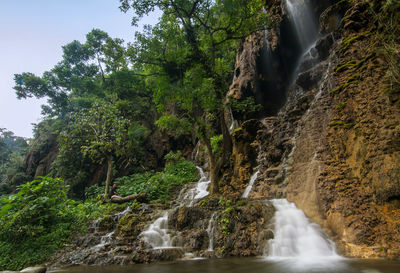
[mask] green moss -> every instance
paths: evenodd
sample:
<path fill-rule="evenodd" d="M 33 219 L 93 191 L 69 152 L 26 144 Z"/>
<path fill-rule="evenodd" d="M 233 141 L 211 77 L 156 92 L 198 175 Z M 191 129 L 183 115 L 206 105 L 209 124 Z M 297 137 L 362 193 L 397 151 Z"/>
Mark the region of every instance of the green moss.
<path fill-rule="evenodd" d="M 343 110 L 346 106 L 346 103 L 342 102 L 339 102 L 337 106 L 338 111 L 339 110 Z"/>
<path fill-rule="evenodd" d="M 370 35 L 369 31 L 367 31 L 353 36 L 346 39 L 342 42 L 342 45 L 340 50 L 343 51 L 347 50 L 349 46 L 353 44 L 356 41 L 369 36 Z"/>
<path fill-rule="evenodd" d="M 118 231 L 124 233 L 129 233 L 133 231 L 134 229 L 134 228 L 140 220 L 138 215 L 136 214 L 130 214 L 121 218 L 118 224 Z"/>
<path fill-rule="evenodd" d="M 329 127 L 340 127 L 344 129 L 349 129 L 353 127 L 355 125 L 354 122 L 350 121 L 345 121 L 337 120 L 333 120 L 335 121 L 331 121 L 329 125 L 331 126 Z"/>
<path fill-rule="evenodd" d="M 364 64 L 365 62 L 369 60 L 375 56 L 375 53 L 371 53 L 369 54 L 365 57 L 358 63 L 356 67 L 359 68 L 361 68 Z"/>
<path fill-rule="evenodd" d="M 358 83 L 360 78 L 361 78 L 360 74 L 356 74 L 352 76 L 347 80 L 347 83 Z"/>
<path fill-rule="evenodd" d="M 97 227 L 101 229 L 99 230 L 108 230 L 112 228 L 114 224 L 113 217 L 109 215 L 107 215 L 100 219 L 97 225 L 99 226 Z"/>
<path fill-rule="evenodd" d="M 334 94 L 339 92 L 347 88 L 350 84 L 350 82 L 349 84 L 348 82 L 330 91 L 330 94 Z"/>
<path fill-rule="evenodd" d="M 356 66 L 357 64 L 358 63 L 354 60 L 352 60 L 342 65 L 337 67 L 335 70 L 335 72 L 340 72 L 345 70 L 349 68 L 350 67 Z"/>

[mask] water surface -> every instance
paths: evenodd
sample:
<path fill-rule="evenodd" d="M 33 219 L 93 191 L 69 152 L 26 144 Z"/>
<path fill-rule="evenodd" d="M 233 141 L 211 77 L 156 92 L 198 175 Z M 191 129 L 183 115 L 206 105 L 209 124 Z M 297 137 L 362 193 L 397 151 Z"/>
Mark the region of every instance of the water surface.
<path fill-rule="evenodd" d="M 366 260 L 344 259 L 340 261 L 335 260 L 331 262 L 325 260 L 322 264 L 317 262 L 307 264 L 302 264 L 294 260 L 269 261 L 261 258 L 230 258 L 228 259 L 218 259 L 200 260 L 180 261 L 168 263 L 149 264 L 145 264 L 125 266 L 113 266 L 99 267 L 101 266 L 85 267 L 81 266 L 69 268 L 58 272 L 73 273 L 292 273 L 302 272 L 313 273 L 400 273 L 400 262 L 380 260 Z"/>

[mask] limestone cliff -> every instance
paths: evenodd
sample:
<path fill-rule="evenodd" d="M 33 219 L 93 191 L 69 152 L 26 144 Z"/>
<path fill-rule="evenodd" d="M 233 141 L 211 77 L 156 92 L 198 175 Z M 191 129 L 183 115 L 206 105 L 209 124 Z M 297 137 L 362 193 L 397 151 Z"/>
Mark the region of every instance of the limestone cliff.
<path fill-rule="evenodd" d="M 295 52 L 299 44 L 288 40 L 294 34 L 290 30 L 288 15 L 281 11 L 284 7 L 284 1 L 273 1 L 268 10 L 275 23 L 272 30 L 249 37 L 244 43 L 237 59 L 236 77 L 229 94 L 238 99 L 254 96 L 264 109 L 260 115 L 262 124 L 255 137 L 248 140 L 249 146 L 259 145 L 257 164 L 243 161 L 242 148 L 247 146 L 240 142 L 233 154 L 233 170 L 230 177 L 224 177 L 223 183 L 230 184 L 229 192 L 242 191 L 255 168 L 260 171 L 250 198 L 269 198 L 284 197 L 296 203 L 307 215 L 320 224 L 334 237 L 342 253 L 348 256 L 361 257 L 379 257 L 400 258 L 400 113 L 397 90 L 386 91 L 397 87 L 390 80 L 390 60 L 384 53 L 384 47 L 380 42 L 385 28 L 378 20 L 385 7 L 386 1 L 319 1 L 312 3 L 314 12 L 318 17 L 320 32 L 314 45 L 304 53 Z M 268 74 L 272 66 L 281 73 L 272 83 Z M 234 117 L 243 123 L 248 117 L 234 113 Z M 235 174 L 241 173 L 242 184 L 238 183 Z M 289 68 L 296 63 L 295 58 L 299 60 L 296 68 Z"/>

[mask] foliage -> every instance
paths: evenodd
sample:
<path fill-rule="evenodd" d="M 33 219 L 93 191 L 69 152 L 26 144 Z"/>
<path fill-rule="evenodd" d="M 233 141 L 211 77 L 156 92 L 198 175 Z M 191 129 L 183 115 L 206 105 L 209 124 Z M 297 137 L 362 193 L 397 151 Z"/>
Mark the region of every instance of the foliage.
<path fill-rule="evenodd" d="M 219 206 L 223 209 L 221 213 L 221 215 L 219 223 L 221 227 L 222 232 L 224 235 L 228 235 L 231 233 L 230 226 L 230 219 L 233 208 L 230 200 L 227 200 L 222 197 L 221 197 L 218 202 Z"/>
<path fill-rule="evenodd" d="M 212 151 L 215 155 L 216 154 L 221 150 L 221 143 L 223 138 L 222 134 L 221 135 L 213 136 L 211 139 L 211 143 Z"/>
<path fill-rule="evenodd" d="M 28 179 L 24 174 L 24 156 L 28 148 L 27 142 L 24 138 L 15 136 L 14 133 L 3 128 L 0 128 L 0 183 L 1 187 L 0 191 L 0 195 L 10 193 L 16 186 L 26 182 Z"/>
<path fill-rule="evenodd" d="M 119 187 L 117 188 L 118 194 L 123 196 L 133 194 L 144 193 L 148 194 L 148 198 L 151 200 L 170 200 L 171 198 L 178 188 L 186 183 L 196 181 L 198 176 L 194 163 L 180 159 L 177 161 L 166 165 L 163 172 L 147 172 L 140 174 L 135 174 L 115 179 L 115 183 Z M 168 158 L 172 158 L 171 154 Z"/>
<path fill-rule="evenodd" d="M 230 96 L 229 100 L 229 104 L 231 108 L 234 112 L 245 114 L 249 114 L 257 112 L 261 110 L 262 110 L 262 105 L 258 104 L 255 103 L 255 98 L 253 97 L 246 97 L 246 98 L 242 100 L 238 100 Z"/>
<path fill-rule="evenodd" d="M 57 249 L 76 231 L 82 226 L 82 211 L 78 209 L 77 203 L 71 200 L 67 199 L 67 189 L 63 184 L 62 180 L 43 177 L 39 179 L 20 186 L 18 193 L 7 197 L 3 197 L 0 202 L 0 224 L 2 228 L 0 232 L 0 269 L 20 269 L 24 266 L 43 262 L 48 256 L 51 253 Z"/>
<path fill-rule="evenodd" d="M 133 23 L 137 22 L 139 18 L 158 8 L 164 13 L 155 27 L 147 27 L 144 32 L 136 34 L 137 41 L 128 49 L 131 59 L 140 64 L 143 74 L 147 76 L 147 82 L 154 91 L 154 98 L 158 111 L 164 114 L 163 118 L 159 119 L 158 124 L 164 128 L 181 134 L 191 127 L 187 126 L 189 122 L 196 133 L 206 146 L 210 161 L 212 191 L 217 191 L 218 185 L 216 175 L 219 169 L 216 156 L 211 149 L 210 138 L 217 133 L 222 133 L 224 140 L 223 155 L 226 160 L 231 151 L 231 139 L 224 120 L 225 100 L 225 94 L 229 87 L 235 60 L 235 51 L 240 40 L 254 32 L 266 28 L 267 21 L 266 13 L 261 12 L 265 1 L 256 0 L 246 1 L 235 0 L 225 1 L 202 1 L 192 0 L 186 1 L 174 0 L 170 1 L 156 0 L 121 0 L 121 10 L 126 11 L 132 8 L 135 12 Z"/>

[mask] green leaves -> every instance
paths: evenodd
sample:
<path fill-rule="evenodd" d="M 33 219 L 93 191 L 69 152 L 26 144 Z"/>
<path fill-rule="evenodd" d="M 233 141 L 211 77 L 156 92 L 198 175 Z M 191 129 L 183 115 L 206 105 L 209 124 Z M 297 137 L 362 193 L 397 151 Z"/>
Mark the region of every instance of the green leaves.
<path fill-rule="evenodd" d="M 167 164 L 163 172 L 153 173 L 155 172 L 147 172 L 140 174 L 134 174 L 116 179 L 115 182 L 118 186 L 118 193 L 123 196 L 132 194 L 143 193 L 147 193 L 150 200 L 170 200 L 177 189 L 186 183 L 196 181 L 198 178 L 198 173 L 195 166 L 192 162 L 186 161 L 179 157 L 179 152 L 174 156 L 170 155 L 170 158 L 173 157 L 178 161 L 172 160 L 173 163 Z"/>
<path fill-rule="evenodd" d="M 192 128 L 191 124 L 187 119 L 183 118 L 179 119 L 176 115 L 164 115 L 157 120 L 155 124 L 164 129 L 172 131 L 174 134 L 178 136 L 186 134 L 191 132 Z"/>

